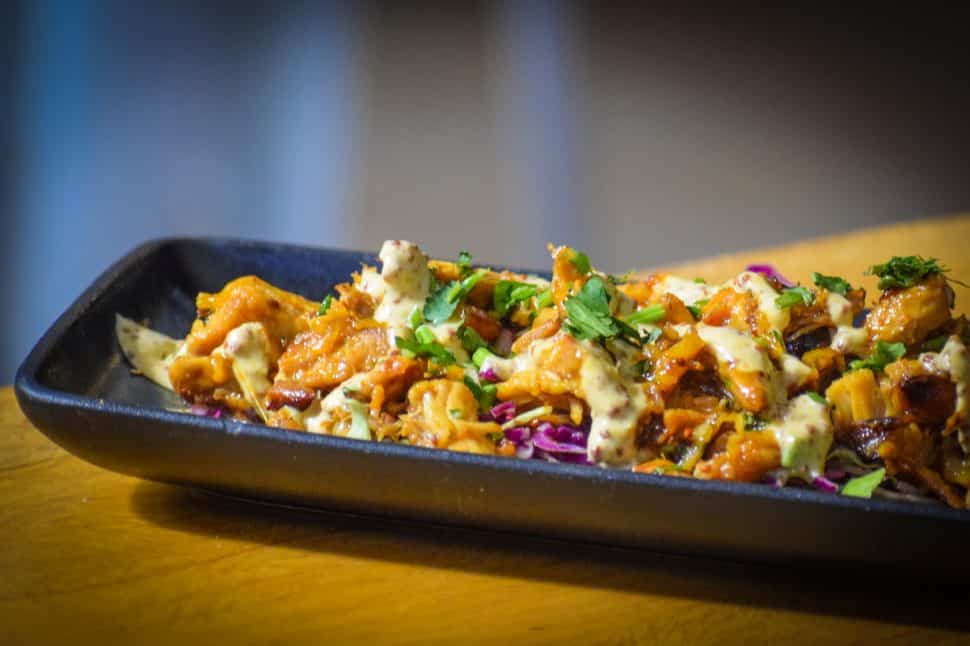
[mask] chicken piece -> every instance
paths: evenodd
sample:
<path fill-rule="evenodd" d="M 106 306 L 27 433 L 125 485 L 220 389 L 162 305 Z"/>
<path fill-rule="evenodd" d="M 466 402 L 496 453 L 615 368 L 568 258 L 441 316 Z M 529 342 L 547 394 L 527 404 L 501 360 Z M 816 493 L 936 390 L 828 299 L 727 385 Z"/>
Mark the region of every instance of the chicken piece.
<path fill-rule="evenodd" d="M 278 357 L 284 346 L 300 332 L 306 329 L 306 315 L 317 310 L 318 304 L 295 294 L 277 288 L 254 276 L 245 276 L 232 281 L 216 294 L 200 293 L 195 301 L 199 315 L 185 340 L 188 353 L 195 356 L 207 355 L 223 342 L 230 331 L 247 322 L 258 322 L 263 326 L 271 343 L 271 359 Z"/>
<path fill-rule="evenodd" d="M 866 319 L 865 327 L 872 341 L 901 342 L 910 347 L 924 341 L 930 333 L 951 321 L 950 307 L 952 300 L 952 291 L 942 275 L 937 274 L 929 277 L 915 286 L 905 289 L 895 289 L 885 291 Z"/>
<path fill-rule="evenodd" d="M 938 429 L 943 427 L 956 408 L 956 385 L 948 376 L 929 371 L 923 361 L 911 359 L 901 359 L 886 366 L 885 371 L 891 387 L 889 391 L 889 409 L 914 421 L 924 428 Z"/>
<path fill-rule="evenodd" d="M 693 476 L 698 478 L 753 482 L 761 480 L 768 472 L 781 467 L 781 454 L 777 441 L 771 433 L 760 431 L 735 431 L 728 436 L 725 450 L 697 464 L 694 469 Z"/>
<path fill-rule="evenodd" d="M 200 293 L 196 300 L 199 317 L 194 323 L 181 351 L 174 357 L 169 368 L 169 376 L 173 389 L 188 401 L 210 405 L 224 405 L 241 412 L 253 407 L 249 400 L 264 393 L 274 364 L 289 341 L 307 326 L 307 315 L 317 309 L 317 304 L 273 286 L 252 275 L 231 281 L 217 294 Z M 238 383 L 237 374 L 244 361 L 250 362 L 246 372 L 254 383 L 246 395 L 247 387 Z"/>
<path fill-rule="evenodd" d="M 532 345 L 534 341 L 545 339 L 551 337 L 558 332 L 562 324 L 561 315 L 557 308 L 544 308 L 537 316 L 531 328 L 519 336 L 512 345 L 511 349 L 514 353 L 519 354 L 523 352 Z"/>
<path fill-rule="evenodd" d="M 718 291 L 715 295 L 702 309 L 702 321 L 708 325 L 715 326 L 722 326 L 727 325 L 756 337 L 764 337 L 771 339 L 771 328 L 766 317 L 759 307 L 759 302 L 753 293 L 724 288 Z"/>
<path fill-rule="evenodd" d="M 833 406 L 833 418 L 837 435 L 840 429 L 847 429 L 858 423 L 885 417 L 887 413 L 887 403 L 872 371 L 867 369 L 861 369 L 847 373 L 830 385 L 825 394 L 826 398 Z"/>
<path fill-rule="evenodd" d="M 269 393 L 271 409 L 285 404 L 299 407 L 319 391 L 326 391 L 349 379 L 354 374 L 369 371 L 390 351 L 387 328 L 372 319 L 358 318 L 339 301 L 333 303 L 326 315 L 313 317 L 308 320 L 308 330 L 298 335 L 278 360 L 278 372 Z"/>
<path fill-rule="evenodd" d="M 408 414 L 402 417 L 403 423 L 401 434 L 413 445 L 483 454 L 494 454 L 496 450 L 494 441 L 488 435 L 501 432 L 501 426 L 494 422 L 478 422 L 478 403 L 471 391 L 462 382 L 443 379 L 419 381 L 408 392 Z"/>
<path fill-rule="evenodd" d="M 551 290 L 553 301 L 557 306 L 562 306 L 563 301 L 572 293 L 578 292 L 587 277 L 577 267 L 574 260 L 577 256 L 576 251 L 566 246 L 554 247 L 550 244 L 549 249 L 553 259 Z"/>
<path fill-rule="evenodd" d="M 694 331 L 688 331 L 681 339 L 665 350 L 654 360 L 654 370 L 652 376 L 652 382 L 661 393 L 668 393 L 673 391 L 682 377 L 690 370 L 704 370 L 705 365 L 702 361 L 701 353 L 705 350 L 705 344 Z"/>
<path fill-rule="evenodd" d="M 697 334 L 715 356 L 719 373 L 737 404 L 746 410 L 753 412 L 770 411 L 782 403 L 785 398 L 786 388 L 783 375 L 772 363 L 767 348 L 757 343 L 755 339 L 731 327 L 717 327 L 699 323 L 695 328 Z"/>
<path fill-rule="evenodd" d="M 831 348 L 818 348 L 807 352 L 801 357 L 801 361 L 816 372 L 818 378 L 808 384 L 808 389 L 820 392 L 824 390 L 845 371 L 845 360 L 843 354 Z"/>
<path fill-rule="evenodd" d="M 561 331 L 548 338 L 537 340 L 525 348 L 521 348 L 518 339 L 512 349 L 519 348 L 519 355 L 515 360 L 518 368 L 510 375 L 509 379 L 497 385 L 497 396 L 500 401 L 528 401 L 561 397 L 568 407 L 568 396 L 573 395 L 582 396 L 581 371 L 583 352 L 579 342 L 569 334 Z"/>

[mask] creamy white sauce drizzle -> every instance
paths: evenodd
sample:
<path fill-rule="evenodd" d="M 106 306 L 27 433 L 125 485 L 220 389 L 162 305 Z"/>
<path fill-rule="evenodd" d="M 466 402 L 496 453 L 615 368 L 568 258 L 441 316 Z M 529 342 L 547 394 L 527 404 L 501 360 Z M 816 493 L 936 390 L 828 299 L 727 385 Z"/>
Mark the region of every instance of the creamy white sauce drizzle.
<path fill-rule="evenodd" d="M 718 362 L 746 372 L 757 372 L 768 374 L 775 371 L 774 367 L 766 353 L 759 346 L 753 338 L 732 327 L 721 327 L 698 323 L 695 328 L 698 335 L 713 351 Z"/>
<path fill-rule="evenodd" d="M 177 340 L 138 324 L 132 320 L 116 314 L 116 335 L 123 353 L 136 372 L 146 377 L 158 385 L 169 390 L 173 389 L 168 372 L 173 360 L 184 346 L 184 341 Z"/>
<path fill-rule="evenodd" d="M 582 340 L 583 354 L 580 375 L 586 402 L 590 406 L 591 426 L 588 443 L 588 458 L 593 463 L 611 466 L 629 466 L 636 462 L 635 435 L 639 419 L 646 407 L 646 399 L 640 385 L 621 376 L 611 356 L 603 348 Z"/>
<path fill-rule="evenodd" d="M 859 356 L 863 356 L 867 354 L 869 339 L 867 331 L 863 328 L 856 328 L 848 326 L 838 326 L 831 342 L 831 348 L 843 353 Z"/>
<path fill-rule="evenodd" d="M 350 429 L 349 417 L 346 423 L 342 423 L 340 429 L 334 428 L 334 413 L 340 409 L 350 414 L 350 399 L 345 392 L 358 390 L 367 373 L 357 373 L 336 387 L 322 399 L 317 398 L 303 413 L 303 420 L 307 431 L 313 433 L 343 435 Z"/>
<path fill-rule="evenodd" d="M 827 310 L 832 321 L 837 326 L 851 326 L 853 319 L 852 307 L 850 301 L 838 293 L 833 292 L 829 292 L 827 296 Z"/>
<path fill-rule="evenodd" d="M 829 347 L 841 352 L 860 356 L 866 354 L 869 339 L 866 330 L 862 328 L 856 328 L 852 326 L 853 316 L 851 303 L 846 298 L 835 292 L 829 292 L 827 298 L 827 309 L 830 317 L 836 329 Z"/>
<path fill-rule="evenodd" d="M 833 438 L 833 430 L 829 407 L 816 401 L 807 395 L 800 395 L 790 401 L 780 418 L 769 423 L 766 430 L 773 434 L 780 448 L 782 466 L 795 471 L 801 471 L 812 477 L 819 475 L 824 472 L 825 460 Z"/>
<path fill-rule="evenodd" d="M 394 336 L 404 336 L 410 333 L 408 319 L 415 307 L 423 308 L 429 293 L 431 274 L 428 264 L 428 258 L 416 244 L 402 240 L 389 240 L 384 242 L 379 255 L 382 264 L 381 277 L 384 289 L 380 302 L 375 313 L 376 320 L 387 324 L 392 345 Z"/>
<path fill-rule="evenodd" d="M 790 320 L 790 309 L 780 307 L 775 303 L 779 294 L 762 275 L 754 272 L 746 271 L 741 273 L 728 283 L 731 288 L 740 293 L 748 293 L 756 297 L 758 308 L 764 315 L 771 328 L 779 333 L 783 332 Z"/>
<path fill-rule="evenodd" d="M 956 390 L 956 399 L 954 412 L 951 418 L 955 426 L 961 429 L 967 429 L 970 416 L 970 358 L 968 350 L 958 336 L 952 335 L 948 339 L 944 346 L 939 353 L 928 352 L 920 354 L 919 359 L 927 369 L 935 373 L 948 376 Z M 970 445 L 963 450 L 970 452 Z"/>
<path fill-rule="evenodd" d="M 268 377 L 269 370 L 268 345 L 268 340 L 262 324 L 255 322 L 247 322 L 230 331 L 221 345 L 214 350 L 213 354 L 218 354 L 232 360 L 234 373 L 238 381 L 245 380 L 246 384 L 240 384 L 244 389 L 251 388 L 254 394 L 260 398 L 265 395 L 271 384 Z"/>
<path fill-rule="evenodd" d="M 712 298 L 720 290 L 719 286 L 694 281 L 671 275 L 665 275 L 655 286 L 654 293 L 659 295 L 668 294 L 674 295 L 686 305 L 693 305 L 698 301 Z"/>
<path fill-rule="evenodd" d="M 791 392 L 803 386 L 810 378 L 813 374 L 814 370 L 796 357 L 790 354 L 784 353 L 781 358 L 781 365 L 783 378 L 786 389 Z"/>
<path fill-rule="evenodd" d="M 765 390 L 767 407 L 770 411 L 785 400 L 786 394 L 784 378 L 775 367 L 767 353 L 753 338 L 732 327 L 719 327 L 698 323 L 695 328 L 697 333 L 713 352 L 723 377 L 730 369 L 758 374 Z"/>

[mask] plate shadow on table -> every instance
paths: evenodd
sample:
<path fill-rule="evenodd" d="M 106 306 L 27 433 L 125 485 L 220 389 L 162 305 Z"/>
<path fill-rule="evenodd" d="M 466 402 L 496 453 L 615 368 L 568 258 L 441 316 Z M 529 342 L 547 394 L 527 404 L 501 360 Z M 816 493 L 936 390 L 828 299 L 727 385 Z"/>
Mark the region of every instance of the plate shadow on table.
<path fill-rule="evenodd" d="M 890 571 L 851 571 L 834 566 L 810 567 L 752 564 L 684 556 L 512 534 L 288 507 L 232 498 L 208 492 L 144 481 L 137 484 L 129 502 L 134 513 L 145 521 L 166 528 L 207 536 L 238 539 L 246 542 L 435 568 L 655 595 L 703 599 L 721 603 L 857 618 L 903 625 L 916 625 L 970 632 L 970 613 L 966 612 L 964 594 L 953 591 L 957 581 L 910 577 Z"/>

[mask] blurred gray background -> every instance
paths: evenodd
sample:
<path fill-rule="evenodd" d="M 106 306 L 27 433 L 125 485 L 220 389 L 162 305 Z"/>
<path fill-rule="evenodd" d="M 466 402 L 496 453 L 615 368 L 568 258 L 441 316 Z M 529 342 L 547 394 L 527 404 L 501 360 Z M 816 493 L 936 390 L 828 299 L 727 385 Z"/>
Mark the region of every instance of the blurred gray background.
<path fill-rule="evenodd" d="M 618 271 L 906 219 L 970 209 L 970 188 L 966 181 L 970 115 L 964 24 L 957 14 L 883 8 L 878 12 L 661 8 L 640 3 L 483 2 L 147 3 L 37 0 L 5 3 L 0 10 L 4 112 L 0 166 L 0 271 L 0 383 L 7 383 L 29 347 L 71 300 L 108 264 L 146 238 L 171 235 L 227 235 L 356 248 L 376 248 L 385 237 L 407 237 L 446 257 L 466 247 L 482 262 L 545 266 L 545 241 L 579 244 L 605 269 Z"/>

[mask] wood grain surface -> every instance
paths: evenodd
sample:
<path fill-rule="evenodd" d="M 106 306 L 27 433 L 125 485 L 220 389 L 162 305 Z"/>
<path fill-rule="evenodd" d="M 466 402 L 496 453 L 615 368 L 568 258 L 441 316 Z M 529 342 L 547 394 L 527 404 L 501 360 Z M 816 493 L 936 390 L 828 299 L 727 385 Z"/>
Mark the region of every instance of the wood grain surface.
<path fill-rule="evenodd" d="M 21 416 L 10 388 L 0 389 L 0 644 L 318 643 L 570 643 L 671 644 L 734 643 L 893 644 L 970 642 L 970 622 L 965 589 L 955 595 L 940 581 L 902 579 L 888 572 L 801 571 L 644 553 L 490 533 L 430 528 L 383 520 L 278 509 L 116 475 L 76 459 L 50 442 Z M 718 281 L 753 260 L 775 263 L 787 276 L 805 281 L 817 269 L 858 281 L 865 267 L 892 254 L 917 253 L 939 257 L 957 277 L 970 278 L 970 217 L 933 220 L 686 264 L 676 270 Z M 958 287 L 958 308 L 966 312 L 970 294 Z"/>

